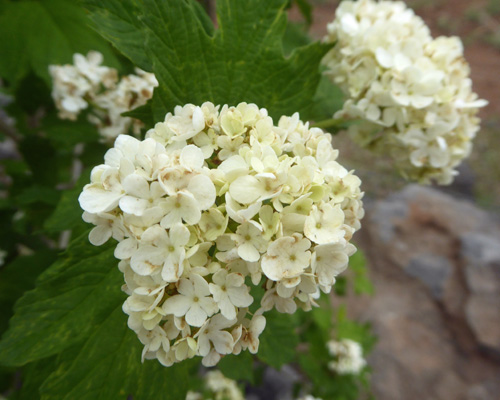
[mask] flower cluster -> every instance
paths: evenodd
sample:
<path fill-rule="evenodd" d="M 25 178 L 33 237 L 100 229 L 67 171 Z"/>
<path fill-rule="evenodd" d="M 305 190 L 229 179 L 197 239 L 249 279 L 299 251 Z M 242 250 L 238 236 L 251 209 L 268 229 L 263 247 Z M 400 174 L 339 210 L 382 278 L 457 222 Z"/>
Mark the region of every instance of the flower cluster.
<path fill-rule="evenodd" d="M 332 341 L 327 342 L 327 347 L 331 356 L 335 357 L 334 361 L 329 362 L 328 367 L 333 371 L 341 375 L 350 374 L 359 374 L 366 365 L 366 361 L 363 357 L 362 348 L 359 343 L 349 339 L 343 339 L 339 341 L 330 340 Z"/>
<path fill-rule="evenodd" d="M 210 400 L 246 400 L 236 381 L 230 379 L 226 377 L 218 370 L 211 370 L 213 371 L 208 371 L 204 377 L 204 385 L 206 389 L 210 394 Z M 186 400 L 203 400 L 204 396 L 200 393 L 189 391 L 186 396 Z"/>
<path fill-rule="evenodd" d="M 476 116 L 479 107 L 485 106 L 487 102 L 479 99 L 472 91 L 468 65 L 463 57 L 463 45 L 458 37 L 440 37 L 433 39 L 426 24 L 401 2 L 387 1 L 362 0 L 341 2 L 336 12 L 336 19 L 328 25 L 328 33 L 324 40 L 336 44 L 323 61 L 327 67 L 327 74 L 349 96 L 343 108 L 334 118 L 362 119 L 361 124 L 351 125 L 350 131 L 361 145 L 391 154 L 402 173 L 407 177 L 425 183 L 434 180 L 442 184 L 449 184 L 457 173 L 454 168 L 471 152 L 471 142 L 479 128 L 479 120 Z"/>
<path fill-rule="evenodd" d="M 132 126 L 133 134 L 139 134 L 142 123 L 138 120 L 122 116 L 121 114 L 146 103 L 152 96 L 154 88 L 159 85 L 153 74 L 136 69 L 137 75 L 124 76 L 119 81 L 117 70 L 101 65 L 104 57 L 99 52 L 91 51 L 86 57 L 80 54 L 74 54 L 74 65 L 50 65 L 49 70 L 53 80 L 52 96 L 58 109 L 60 118 L 65 119 L 75 120 L 82 111 L 90 107 L 91 112 L 88 116 L 89 121 L 96 126 L 104 141 L 112 141 L 120 134 L 127 134 Z"/>
<path fill-rule="evenodd" d="M 143 358 L 156 358 L 166 366 L 197 355 L 203 357 L 203 365 L 215 365 L 223 355 L 248 350 L 255 354 L 259 346 L 259 336 L 267 325 L 263 312 L 276 308 L 279 312 L 292 313 L 299 307 L 308 311 L 321 291 L 328 293 L 335 282 L 335 276 L 344 270 L 356 248 L 348 242 L 359 227 L 364 212 L 359 178 L 336 162 L 338 151 L 332 148 L 331 136 L 300 121 L 298 114 L 281 118 L 276 127 L 266 111 L 246 102 L 232 107 L 204 103 L 201 107 L 192 105 L 179 106 L 148 132 L 144 142 L 122 134 L 105 156 L 105 164 L 95 167 L 91 174 L 91 183 L 86 185 L 79 198 L 84 220 L 96 225 L 88 237 L 93 244 L 100 245 L 112 237 L 119 241 L 115 253 L 126 282 L 124 289 L 129 296 L 122 309 L 129 315 L 129 327 L 135 331 L 144 346 Z M 259 284 L 265 289 L 259 308 L 250 314 L 249 307 L 255 301 L 250 288 Z"/>

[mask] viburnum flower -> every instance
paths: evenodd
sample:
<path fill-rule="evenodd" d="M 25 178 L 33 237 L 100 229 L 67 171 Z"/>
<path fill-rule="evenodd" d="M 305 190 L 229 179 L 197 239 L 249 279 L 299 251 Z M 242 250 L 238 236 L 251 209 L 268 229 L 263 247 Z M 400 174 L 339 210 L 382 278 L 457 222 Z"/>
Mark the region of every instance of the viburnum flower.
<path fill-rule="evenodd" d="M 266 327 L 265 312 L 275 308 L 280 312 L 293 313 L 299 308 L 310 310 L 320 292 L 330 292 L 336 276 L 344 270 L 355 248 L 350 242 L 353 233 L 358 229 L 364 212 L 359 178 L 336 162 L 339 152 L 332 147 L 331 136 L 300 121 L 298 113 L 290 117 L 282 116 L 276 126 L 266 111 L 253 104 L 242 103 L 234 107 L 205 103 L 200 106 L 190 104 L 179 106 L 147 133 L 145 140 L 141 141 L 130 136 L 120 135 L 105 156 L 105 163 L 95 167 L 79 198 L 85 220 L 97 226 L 90 233 L 91 242 L 99 246 L 111 237 L 118 241 L 115 253 L 125 280 L 124 290 L 128 297 L 122 308 L 129 317 L 128 326 L 136 332 L 144 346 L 143 359 L 157 358 L 165 367 L 195 356 L 203 357 L 202 363 L 207 366 L 215 365 L 225 354 L 237 354 L 247 349 L 254 354 L 258 351 L 259 337 Z M 259 285 L 266 290 L 258 305 L 252 289 Z"/>
<path fill-rule="evenodd" d="M 425 23 L 400 1 L 359 0 L 341 2 L 336 11 L 336 17 L 328 26 L 328 33 L 324 40 L 336 44 L 323 60 L 327 68 L 326 73 L 348 96 L 342 110 L 335 114 L 334 118 L 358 120 L 362 122 L 350 125 L 349 130 L 357 142 L 364 146 L 384 154 L 390 154 L 404 176 L 425 183 L 436 181 L 441 184 L 449 184 L 457 173 L 455 169 L 471 152 L 472 142 L 479 128 L 478 109 L 488 104 L 472 92 L 472 83 L 469 77 L 469 67 L 463 56 L 463 45 L 458 37 L 440 37 L 433 39 Z"/>
<path fill-rule="evenodd" d="M 188 324 L 195 327 L 201 327 L 209 316 L 213 315 L 218 309 L 215 301 L 210 295 L 209 285 L 204 278 L 196 274 L 191 274 L 188 279 L 184 278 L 179 281 L 178 290 L 179 294 L 169 297 L 165 302 L 162 307 L 165 313 L 174 315 L 177 317 L 185 316 Z"/>
<path fill-rule="evenodd" d="M 335 357 L 334 361 L 329 362 L 328 367 L 332 370 L 342 375 L 347 374 L 359 374 L 366 365 L 366 361 L 363 357 L 362 348 L 360 344 L 350 339 L 343 339 L 339 341 L 332 340 L 327 343 L 327 347 L 331 356 Z"/>
<path fill-rule="evenodd" d="M 85 109 L 89 109 L 88 120 L 97 127 L 103 141 L 111 142 L 120 134 L 128 134 L 131 127 L 134 134 L 139 135 L 142 124 L 139 120 L 122 116 L 121 114 L 145 104 L 152 96 L 154 88 L 159 85 L 154 75 L 136 68 L 136 75 L 123 76 L 119 81 L 117 70 L 102 65 L 103 57 L 101 53 L 94 51 L 90 51 L 87 56 L 76 53 L 73 57 L 73 65 L 49 65 L 49 71 L 53 80 L 52 96 L 58 109 L 60 118 L 65 119 L 76 120 L 79 114 Z"/>
<path fill-rule="evenodd" d="M 210 398 L 214 400 L 244 400 L 245 398 L 236 381 L 226 378 L 219 370 L 211 370 L 213 371 L 208 371 L 204 377 L 204 382 L 205 392 L 210 393 Z M 186 396 L 186 400 L 203 400 L 205 397 L 201 393 L 189 391 Z"/>

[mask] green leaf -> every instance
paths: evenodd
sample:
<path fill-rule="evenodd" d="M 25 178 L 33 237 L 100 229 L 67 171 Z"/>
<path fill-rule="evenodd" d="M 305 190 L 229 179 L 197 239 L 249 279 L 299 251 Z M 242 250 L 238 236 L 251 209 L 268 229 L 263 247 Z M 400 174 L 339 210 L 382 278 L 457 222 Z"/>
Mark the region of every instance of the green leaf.
<path fill-rule="evenodd" d="M 0 333 L 3 333 L 7 327 L 8 321 L 10 317 L 12 309 L 16 300 L 23 295 L 24 292 L 33 288 L 37 277 L 42 272 L 55 260 L 55 252 L 50 250 L 37 252 L 36 254 L 25 256 L 20 256 L 0 270 L 0 308 L 2 312 L 0 315 Z"/>
<path fill-rule="evenodd" d="M 356 294 L 365 294 L 374 295 L 374 287 L 372 283 L 369 278 L 368 271 L 366 265 L 366 259 L 363 252 L 359 249 L 354 255 L 350 257 L 349 264 L 350 269 L 354 275 L 353 285 L 354 283 L 354 290 Z"/>
<path fill-rule="evenodd" d="M 243 380 L 253 384 L 255 383 L 255 379 L 253 365 L 253 355 L 246 350 L 238 355 L 228 355 L 224 356 L 217 366 L 220 371 L 228 378 L 235 380 Z"/>
<path fill-rule="evenodd" d="M 330 335 L 332 324 L 332 313 L 330 307 L 321 306 L 320 307 L 314 308 L 310 311 L 312 318 L 317 326 L 320 328 L 324 336 L 327 337 Z"/>
<path fill-rule="evenodd" d="M 26 136 L 20 143 L 18 147 L 30 169 L 34 179 L 37 183 L 49 186 L 56 185 L 58 182 L 58 177 L 57 173 L 60 161 L 55 150 L 47 139 L 37 136 Z"/>
<path fill-rule="evenodd" d="M 312 120 L 319 121 L 331 118 L 338 110 L 342 109 L 344 102 L 344 95 L 339 87 L 333 84 L 328 77 L 322 76 L 316 93 L 314 97 L 314 103 L 310 117 Z"/>
<path fill-rule="evenodd" d="M 337 339 L 345 339 L 343 338 L 351 339 L 358 342 L 363 346 L 364 355 L 372 349 L 376 342 L 376 337 L 372 334 L 371 326 L 367 323 L 362 324 L 348 319 L 345 306 L 340 306 L 337 312 L 335 327 L 336 335 Z"/>
<path fill-rule="evenodd" d="M 176 106 L 188 103 L 201 104 L 207 100 L 217 104 L 235 105 L 242 101 L 251 102 L 267 108 L 272 116 L 290 115 L 297 111 L 305 113 L 310 106 L 320 77 L 318 66 L 322 57 L 331 46 L 317 43 L 295 50 L 288 59 L 283 56 L 282 39 L 286 26 L 285 0 L 253 0 L 244 2 L 237 0 L 218 0 L 217 7 L 219 28 L 214 35 L 209 35 L 199 17 L 192 0 L 145 0 L 143 21 L 147 27 L 147 38 L 146 47 L 153 64 L 153 70 L 160 83 L 153 98 L 155 120 L 163 120 L 165 114 Z"/>
<path fill-rule="evenodd" d="M 152 107 L 152 102 L 150 99 L 147 103 L 128 112 L 123 113 L 122 115 L 140 120 L 144 123 L 146 128 L 152 128 L 155 124 L 155 122 Z"/>
<path fill-rule="evenodd" d="M 2 61 L 0 65 L 0 75 L 15 83 L 31 68 L 50 85 L 50 79 L 48 68 L 49 64 L 62 64 L 72 62 L 72 55 L 77 52 L 86 53 L 90 50 L 97 50 L 104 54 L 105 60 L 105 65 L 119 67 L 119 63 L 108 44 L 87 26 L 87 20 L 84 10 L 73 1 L 67 0 L 45 0 L 41 1 L 30 1 L 8 2 L 3 9 L 0 18 L 0 54 L 2 54 Z"/>
<path fill-rule="evenodd" d="M 127 327 L 126 321 L 127 317 L 123 312 L 120 305 L 113 310 L 99 326 L 94 326 L 91 334 L 83 345 L 73 347 L 60 355 L 57 368 L 44 383 L 40 389 L 42 400 L 90 400 L 127 399 L 131 395 L 135 399 L 184 399 L 188 389 L 190 374 L 190 370 L 193 365 L 193 361 L 186 361 L 168 368 L 164 367 L 156 360 L 150 360 L 141 365 L 141 345 L 135 333 Z"/>
<path fill-rule="evenodd" d="M 298 336 L 296 332 L 296 325 L 292 316 L 274 311 L 266 314 L 266 328 L 260 337 L 260 342 L 259 349 L 257 356 L 260 360 L 277 369 L 281 368 L 281 366 L 293 360 L 296 353 L 296 347 L 298 343 Z"/>
<path fill-rule="evenodd" d="M 119 0 L 83 0 L 83 3 L 90 12 L 90 18 L 93 23 L 92 27 L 111 43 L 137 66 L 147 71 L 151 71 L 152 66 L 144 50 L 145 36 L 144 28 L 139 18 L 141 11 L 141 0 L 129 0 L 125 1 Z"/>
<path fill-rule="evenodd" d="M 29 205 L 35 203 L 42 203 L 50 205 L 56 205 L 59 199 L 59 193 L 57 190 L 47 187 L 38 185 L 34 185 L 24 189 L 16 198 L 17 204 L 22 205 Z"/>
<path fill-rule="evenodd" d="M 22 32 L 21 28 L 24 24 L 26 20 L 25 10 L 27 10 L 26 5 L 20 3 L 4 2 L 1 10 L 0 21 L 0 36 L 2 39 L 0 42 L 0 54 L 2 54 L 2 62 L 0 62 L 0 76 L 11 82 L 17 82 L 29 71 L 29 56 L 26 50 L 25 40 L 25 36 Z"/>
<path fill-rule="evenodd" d="M 50 217 L 45 221 L 44 226 L 45 229 L 50 232 L 60 232 L 66 230 L 72 230 L 83 224 L 81 207 L 79 207 L 78 198 L 84 186 L 89 180 L 89 171 L 84 171 L 73 189 L 67 190 L 62 193 L 61 198 L 56 208 Z"/>
<path fill-rule="evenodd" d="M 96 142 L 99 138 L 99 134 L 95 126 L 91 124 L 83 118 L 76 121 L 61 120 L 54 113 L 43 120 L 42 130 L 46 133 L 47 137 L 56 145 L 63 148 L 70 148 L 79 143 L 83 143 Z"/>
<path fill-rule="evenodd" d="M 8 366 L 20 366 L 32 361 L 53 355 L 81 341 L 93 330 L 95 325 L 101 322 L 123 301 L 124 295 L 120 289 L 123 279 L 113 255 L 113 243 L 99 248 L 88 244 L 87 233 L 73 240 L 64 258 L 54 264 L 41 275 L 34 290 L 27 292 L 16 304 L 14 309 L 15 313 L 10 322 L 9 328 L 0 342 L 0 364 Z"/>
<path fill-rule="evenodd" d="M 41 385 L 48 377 L 52 373 L 56 366 L 56 356 L 53 357 L 33 362 L 24 367 L 22 371 L 22 387 L 14 400 L 31 400 L 40 398 L 39 392 L 39 388 Z"/>
<path fill-rule="evenodd" d="M 298 47 L 309 45 L 312 41 L 312 39 L 307 33 L 304 28 L 303 24 L 299 23 L 289 22 L 286 29 L 283 39 L 283 50 L 285 55 L 289 55 Z"/>

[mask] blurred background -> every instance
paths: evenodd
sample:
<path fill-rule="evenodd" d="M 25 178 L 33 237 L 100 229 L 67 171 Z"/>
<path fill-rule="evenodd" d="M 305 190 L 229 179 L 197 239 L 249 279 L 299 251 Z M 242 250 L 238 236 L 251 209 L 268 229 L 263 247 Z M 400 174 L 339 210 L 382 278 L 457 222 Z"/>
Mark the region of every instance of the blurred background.
<path fill-rule="evenodd" d="M 389 162 L 355 146 L 341 133 L 334 137 L 335 147 L 340 149 L 341 163 L 355 169 L 363 181 L 367 210 L 362 229 L 354 239 L 367 256 L 369 271 L 375 287 L 374 297 L 349 296 L 348 301 L 349 316 L 372 324 L 378 342 L 368 361 L 373 368 L 372 381 L 375 397 L 379 399 L 491 400 L 500 399 L 500 121 L 500 0 L 407 0 L 407 4 L 429 24 L 434 36 L 459 36 L 464 43 L 466 59 L 470 64 L 474 90 L 490 104 L 481 110 L 482 128 L 475 140 L 472 156 L 460 167 L 460 175 L 450 187 L 425 187 L 409 184 L 400 178 Z M 310 35 L 320 39 L 326 32 L 326 24 L 332 20 L 339 1 L 314 0 Z M 304 19 L 296 6 L 291 11 L 291 17 L 298 22 Z"/>

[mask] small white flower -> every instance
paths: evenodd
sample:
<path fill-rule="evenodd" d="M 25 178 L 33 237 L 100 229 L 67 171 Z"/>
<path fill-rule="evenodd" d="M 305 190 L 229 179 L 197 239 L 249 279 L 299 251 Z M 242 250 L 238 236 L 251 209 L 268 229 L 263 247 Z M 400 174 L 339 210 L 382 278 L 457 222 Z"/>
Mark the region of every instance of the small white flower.
<path fill-rule="evenodd" d="M 177 317 L 185 316 L 186 322 L 192 326 L 201 327 L 205 322 L 207 318 L 217 312 L 218 308 L 214 300 L 210 296 L 209 284 L 199 275 L 193 274 L 187 279 L 181 279 L 178 286 L 178 290 L 179 294 L 168 298 L 162 306 L 165 313 L 174 315 Z"/>
<path fill-rule="evenodd" d="M 225 318 L 231 320 L 236 318 L 236 307 L 247 307 L 251 305 L 253 301 L 253 297 L 249 293 L 249 288 L 244 283 L 244 278 L 241 274 L 235 273 L 228 273 L 226 269 L 221 269 L 212 276 L 213 283 L 209 283 L 210 291 L 222 314 Z"/>
<path fill-rule="evenodd" d="M 243 330 L 239 342 L 243 349 L 248 349 L 252 354 L 256 354 L 258 350 L 259 346 L 259 337 L 265 328 L 266 324 L 266 318 L 262 315 L 254 315 L 250 322 L 247 318 L 244 321 Z"/>
<path fill-rule="evenodd" d="M 363 357 L 361 344 L 347 338 L 339 341 L 330 340 L 327 345 L 330 355 L 336 357 L 336 361 L 331 361 L 328 365 L 330 369 L 342 375 L 345 374 L 359 374 L 366 365 L 366 361 Z"/>
<path fill-rule="evenodd" d="M 267 252 L 262 261 L 262 269 L 265 275 L 270 279 L 274 281 L 290 278 L 294 278 L 300 275 L 310 264 L 311 253 L 309 250 L 311 243 L 308 239 L 304 238 L 299 233 L 292 236 L 288 236 L 280 238 L 270 244 Z"/>
<path fill-rule="evenodd" d="M 236 382 L 223 376 L 221 372 L 217 370 L 208 371 L 205 378 L 206 386 L 208 389 L 214 393 L 214 399 L 217 400 L 244 400 L 245 398 L 238 386 Z"/>
<path fill-rule="evenodd" d="M 198 338 L 198 342 L 199 354 L 204 357 L 208 355 L 212 347 L 216 350 L 216 352 L 222 355 L 229 354 L 232 352 L 234 345 L 233 337 L 229 332 L 225 330 L 233 326 L 236 320 L 230 320 L 226 318 L 221 314 L 217 314 L 203 325 L 195 336 Z"/>
<path fill-rule="evenodd" d="M 182 274 L 183 263 L 185 258 L 185 248 L 190 236 L 189 230 L 181 224 L 177 224 L 172 226 L 168 233 L 162 228 L 157 225 L 147 229 L 142 236 L 142 240 L 147 244 L 140 245 L 131 258 L 131 267 L 138 275 L 149 275 L 160 272 L 163 280 L 167 282 L 177 282 Z"/>
<path fill-rule="evenodd" d="M 320 209 L 316 206 L 313 206 L 310 214 L 305 218 L 304 231 L 305 236 L 315 243 L 322 244 L 340 242 L 346 233 L 341 229 L 344 221 L 344 214 L 339 205 L 332 206 L 329 204 L 323 204 Z"/>
<path fill-rule="evenodd" d="M 164 121 L 168 127 L 175 135 L 175 140 L 185 140 L 194 137 L 205 128 L 205 121 L 203 112 L 200 107 L 195 106 L 191 104 L 188 104 L 184 106 L 176 106 L 174 110 L 174 115 L 168 114 Z"/>
<path fill-rule="evenodd" d="M 357 249 L 351 244 L 333 243 L 316 246 L 312 258 L 312 271 L 317 275 L 319 284 L 324 287 L 331 287 L 335 282 L 335 277 L 347 268 L 349 258 Z"/>
<path fill-rule="evenodd" d="M 261 301 L 261 306 L 264 311 L 269 311 L 275 307 L 279 312 L 284 313 L 293 314 L 297 310 L 297 306 L 293 298 L 282 298 L 277 292 L 275 287 L 266 291 Z"/>
<path fill-rule="evenodd" d="M 262 231 L 253 224 L 249 222 L 245 222 L 237 227 L 236 234 L 232 234 L 232 239 L 237 243 L 238 255 L 243 259 L 250 262 L 257 262 L 260 258 L 260 253 L 265 251 L 268 242 L 262 237 Z"/>
<path fill-rule="evenodd" d="M 152 330 L 141 330 L 138 335 L 141 343 L 145 345 L 142 354 L 142 362 L 144 362 L 145 357 L 146 353 L 151 352 L 156 352 L 161 348 L 167 353 L 170 349 L 170 342 L 165 331 L 159 326 L 155 326 Z"/>

